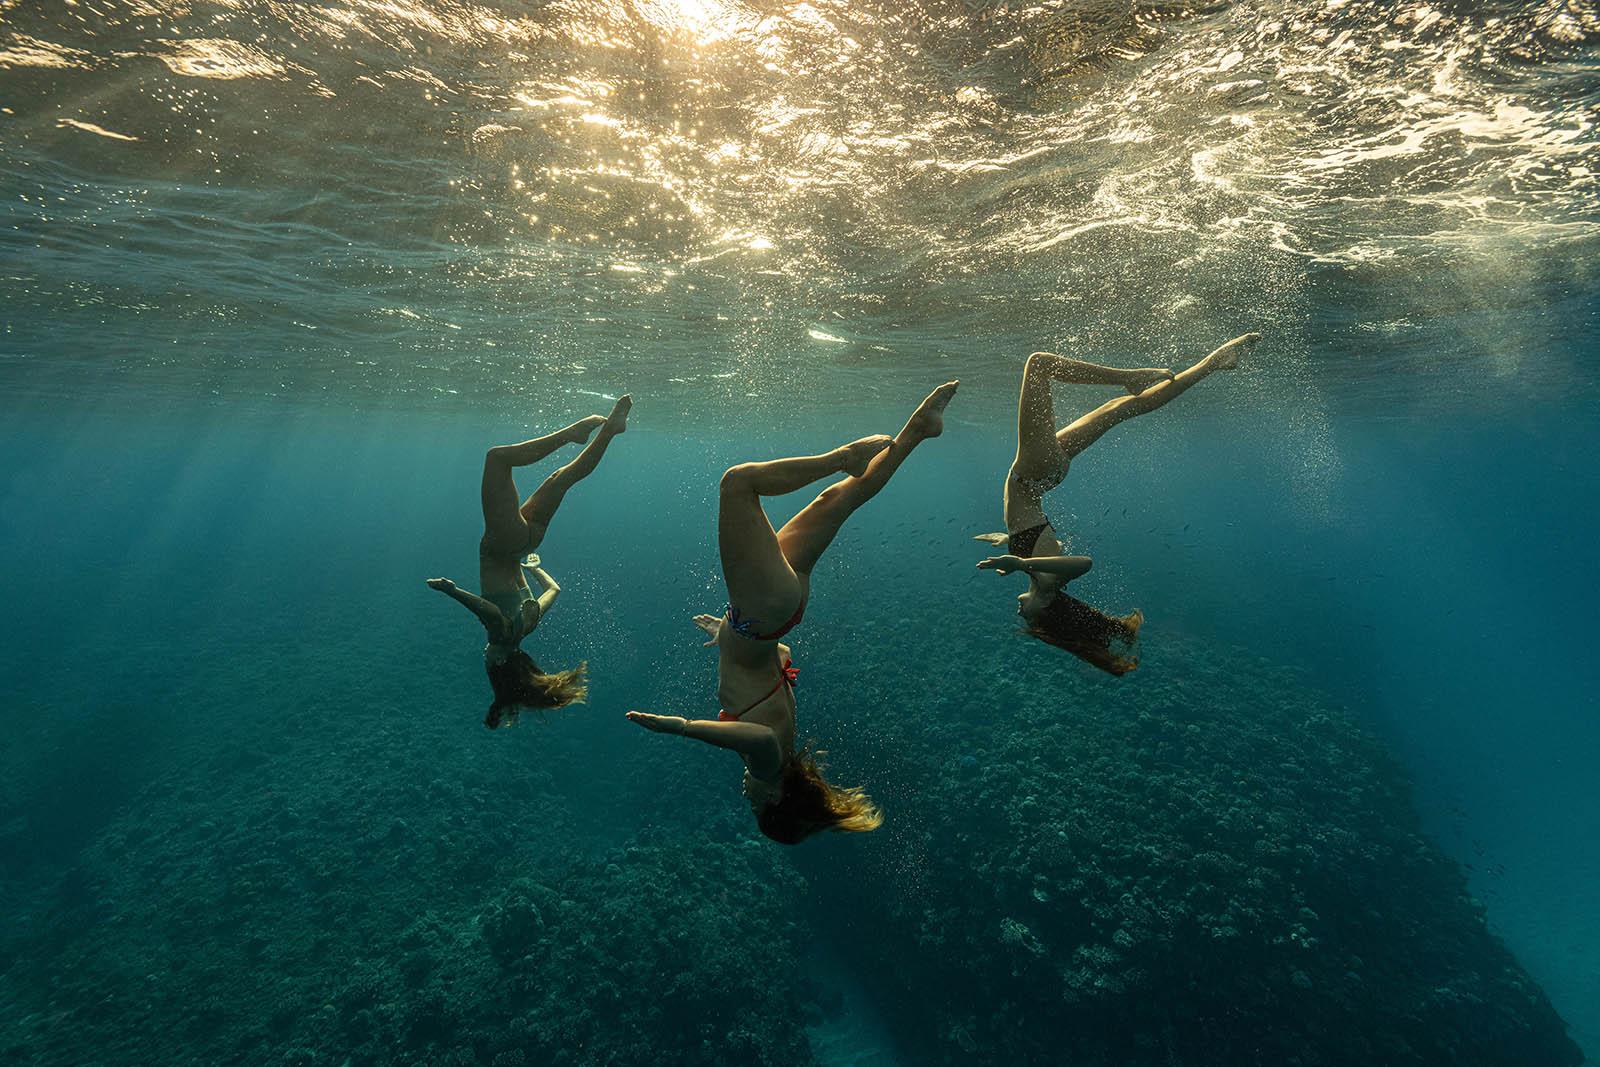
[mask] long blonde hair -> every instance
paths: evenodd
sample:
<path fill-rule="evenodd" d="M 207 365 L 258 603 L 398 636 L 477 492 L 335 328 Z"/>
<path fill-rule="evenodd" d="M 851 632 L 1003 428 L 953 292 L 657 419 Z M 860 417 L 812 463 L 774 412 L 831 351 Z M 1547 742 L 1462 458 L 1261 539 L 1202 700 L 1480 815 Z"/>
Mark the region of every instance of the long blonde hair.
<path fill-rule="evenodd" d="M 1058 593 L 1042 613 L 1028 624 L 1025 633 L 1069 652 L 1107 673 L 1120 676 L 1138 668 L 1137 637 L 1145 616 L 1139 610 L 1122 617 L 1111 616 L 1065 593 Z"/>
<path fill-rule="evenodd" d="M 586 662 L 571 670 L 550 674 L 543 673 L 529 655 L 519 649 L 512 652 L 503 662 L 485 666 L 495 696 L 484 720 L 489 729 L 514 725 L 523 709 L 553 709 L 585 701 L 587 695 Z"/>
<path fill-rule="evenodd" d="M 861 787 L 838 787 L 825 780 L 818 758 L 825 753 L 813 753 L 809 744 L 787 759 L 782 771 L 782 798 L 776 803 L 766 805 L 757 815 L 758 826 L 767 837 L 784 844 L 797 844 L 820 831 L 869 832 L 879 827 L 883 820 L 882 813 Z"/>

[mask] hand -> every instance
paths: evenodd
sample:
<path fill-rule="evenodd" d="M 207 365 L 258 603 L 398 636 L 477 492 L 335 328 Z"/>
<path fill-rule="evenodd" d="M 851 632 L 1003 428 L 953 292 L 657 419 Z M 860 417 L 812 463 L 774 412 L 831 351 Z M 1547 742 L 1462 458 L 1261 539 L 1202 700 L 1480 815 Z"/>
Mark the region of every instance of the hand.
<path fill-rule="evenodd" d="M 710 647 L 717 644 L 722 622 L 722 617 L 708 614 L 700 614 L 693 618 L 694 623 L 708 635 L 711 639 L 703 643 L 703 647 Z"/>
<path fill-rule="evenodd" d="M 522 566 L 528 569 L 536 569 L 540 567 L 542 562 L 538 553 L 529 553 L 522 562 Z"/>
<path fill-rule="evenodd" d="M 443 592 L 448 592 L 456 588 L 455 583 L 451 580 L 447 578 L 432 578 L 427 580 L 426 584 L 432 589 Z"/>
<path fill-rule="evenodd" d="M 678 716 L 665 716 L 635 711 L 630 711 L 625 714 L 628 720 L 653 732 L 673 734 L 682 734 L 687 726 L 689 720 Z"/>
<path fill-rule="evenodd" d="M 977 563 L 978 569 L 985 569 L 994 570 L 1001 575 L 1006 575 L 1016 571 L 1026 571 L 1026 559 L 1010 554 L 996 557 L 990 557 Z"/>

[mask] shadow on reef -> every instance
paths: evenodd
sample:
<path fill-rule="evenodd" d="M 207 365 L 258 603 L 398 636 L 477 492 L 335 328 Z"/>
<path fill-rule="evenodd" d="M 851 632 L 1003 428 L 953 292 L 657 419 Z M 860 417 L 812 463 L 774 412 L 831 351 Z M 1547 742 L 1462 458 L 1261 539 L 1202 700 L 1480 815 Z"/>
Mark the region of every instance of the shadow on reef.
<path fill-rule="evenodd" d="M 0 928 L 0 1060 L 38 1065 L 207 1062 L 282 1064 L 803 1064 L 814 1061 L 806 1029 L 841 1005 L 813 964 L 820 953 L 848 962 L 913 1063 L 1479 1065 L 1569 1067 L 1581 1058 L 1543 994 L 1490 933 L 1457 868 L 1421 835 L 1404 777 L 1375 740 L 1284 672 L 1243 655 L 1212 663 L 1168 633 L 1136 674 L 1119 681 L 1094 675 L 1054 650 L 1009 635 L 931 634 L 961 655 L 937 662 L 892 658 L 866 629 L 847 622 L 804 639 L 811 687 L 801 694 L 807 732 L 838 743 L 837 777 L 866 783 L 890 816 L 883 831 L 780 849 L 755 834 L 726 754 L 649 747 L 620 725 L 570 717 L 500 735 L 483 730 L 428 661 L 397 664 L 378 691 L 336 688 L 348 651 L 324 646 L 263 660 L 249 715 L 172 741 L 168 769 L 149 779 L 50 885 L 28 883 L 25 926 Z M 215 707 L 216 694 L 199 689 L 172 695 L 184 707 Z"/>

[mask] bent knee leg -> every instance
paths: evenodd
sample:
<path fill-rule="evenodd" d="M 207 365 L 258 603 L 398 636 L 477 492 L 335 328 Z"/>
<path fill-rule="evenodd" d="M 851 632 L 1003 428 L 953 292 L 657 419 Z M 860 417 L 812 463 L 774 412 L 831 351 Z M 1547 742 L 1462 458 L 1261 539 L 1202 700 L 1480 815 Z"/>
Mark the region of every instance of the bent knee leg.
<path fill-rule="evenodd" d="M 486 474 L 512 470 L 513 465 L 510 460 L 512 449 L 508 446 L 493 446 L 486 450 L 484 461 L 484 470 Z"/>
<path fill-rule="evenodd" d="M 757 465 L 752 463 L 743 463 L 728 468 L 721 477 L 719 488 L 722 494 L 755 495 L 753 480 Z"/>

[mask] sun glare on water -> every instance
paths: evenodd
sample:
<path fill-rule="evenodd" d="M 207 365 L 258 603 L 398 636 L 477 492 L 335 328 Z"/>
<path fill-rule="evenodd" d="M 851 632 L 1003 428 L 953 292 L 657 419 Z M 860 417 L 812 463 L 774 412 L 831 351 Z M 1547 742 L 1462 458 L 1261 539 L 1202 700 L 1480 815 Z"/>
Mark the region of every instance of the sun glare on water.
<path fill-rule="evenodd" d="M 756 20 L 749 10 L 738 4 L 724 3 L 719 0 L 646 0 L 635 7 L 639 16 L 669 35 L 687 38 L 698 46 L 714 45 L 755 24 Z"/>

